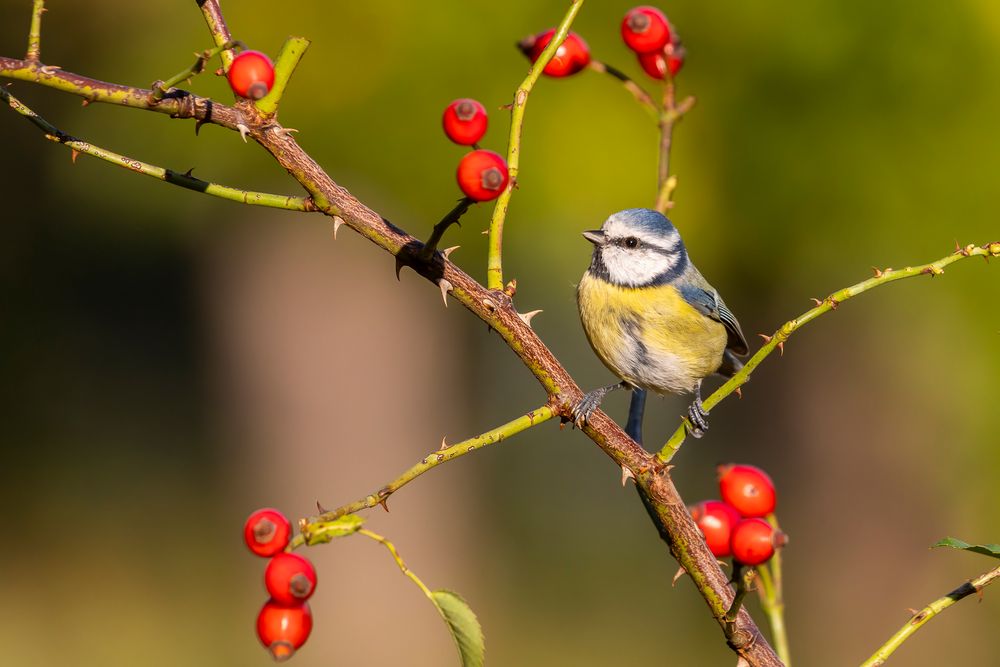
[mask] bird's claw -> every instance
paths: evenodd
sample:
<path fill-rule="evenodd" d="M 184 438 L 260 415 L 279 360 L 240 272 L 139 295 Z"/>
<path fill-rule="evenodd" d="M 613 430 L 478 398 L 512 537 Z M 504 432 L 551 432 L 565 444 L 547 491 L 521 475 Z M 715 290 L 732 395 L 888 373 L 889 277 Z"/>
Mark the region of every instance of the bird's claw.
<path fill-rule="evenodd" d="M 689 408 L 688 413 L 690 419 L 689 430 L 690 434 L 696 438 L 701 438 L 708 429 L 709 425 L 707 420 L 708 412 L 704 410 L 700 397 L 697 397 Z"/>
<path fill-rule="evenodd" d="M 592 415 L 599 407 L 606 392 L 601 389 L 597 389 L 587 393 L 583 397 L 571 410 L 572 422 L 578 428 L 582 429 Z"/>

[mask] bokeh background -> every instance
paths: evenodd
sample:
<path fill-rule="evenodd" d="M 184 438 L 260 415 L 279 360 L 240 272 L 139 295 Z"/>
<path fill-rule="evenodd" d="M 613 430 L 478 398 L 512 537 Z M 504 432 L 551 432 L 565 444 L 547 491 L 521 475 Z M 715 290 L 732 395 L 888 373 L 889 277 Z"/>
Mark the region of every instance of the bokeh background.
<path fill-rule="evenodd" d="M 493 427 L 544 402 L 542 391 L 500 341 L 460 307 L 442 308 L 438 291 L 406 270 L 397 284 L 391 258 L 345 229 L 337 242 L 322 217 L 241 207 L 140 177 L 54 145 L 12 112 L 1 116 L 0 369 L 0 498 L 6 523 L 0 557 L 0 636 L 4 665 L 267 665 L 253 632 L 264 564 L 241 546 L 241 523 L 252 509 L 273 504 L 295 518 L 366 495 L 438 446 Z M 699 98 L 676 135 L 674 163 L 680 182 L 674 216 L 699 267 L 722 292 L 750 336 L 770 331 L 830 292 L 884 267 L 935 260 L 960 244 L 1000 239 L 997 211 L 1000 162 L 1000 4 L 986 0 L 917 5 L 907 0 L 723 3 L 676 0 L 664 6 L 689 48 L 679 91 Z M 1000 542 L 998 403 L 1000 396 L 1000 268 L 977 261 L 957 264 L 941 278 L 905 281 L 865 295 L 809 326 L 759 369 L 742 397 L 716 408 L 709 437 L 684 445 L 673 476 L 689 502 L 715 495 L 714 465 L 726 461 L 752 462 L 770 470 L 779 488 L 779 516 L 792 541 L 785 552 L 788 623 L 797 664 L 856 665 L 922 605 L 992 565 L 982 556 L 927 548 L 946 534 L 977 542 Z M 631 489 L 621 489 L 618 470 L 582 435 L 550 424 L 433 471 L 394 496 L 390 511 L 366 514 L 429 585 L 461 591 L 482 619 L 491 665 L 732 664 L 734 660 L 689 581 L 670 584 L 675 568 Z M 282 106 L 281 119 L 335 179 L 389 219 L 421 237 L 458 197 L 452 171 L 463 152 L 439 132 L 440 111 L 453 97 L 474 96 L 495 110 L 484 146 L 503 152 L 508 131 L 503 106 L 527 69 L 513 42 L 559 21 L 565 2 L 245 2 L 224 3 L 234 36 L 274 54 L 288 33 L 314 39 Z M 518 279 L 521 310 L 543 309 L 535 328 L 585 387 L 606 384 L 611 376 L 590 353 L 575 314 L 574 289 L 590 250 L 579 234 L 618 209 L 653 203 L 657 133 L 644 112 L 612 80 L 589 71 L 570 80 L 541 80 L 528 106 L 520 182 L 506 227 L 506 275 Z M 436 613 L 377 544 L 357 537 L 308 551 L 320 574 L 314 636 L 295 659 L 297 665 L 454 665 L 454 648 Z M 176 72 L 211 42 L 194 2 L 50 1 L 43 28 L 43 61 L 107 80 L 142 86 Z M 212 125 L 195 137 L 192 122 L 99 105 L 16 82 L 11 90 L 66 132 L 136 158 L 240 187 L 297 194 L 296 185 L 257 148 Z M 892 659 L 904 665 L 995 664 L 1000 605 L 989 589 L 982 604 L 966 601 L 927 626 Z M 576 25 L 597 57 L 642 76 L 617 32 L 627 1 L 585 5 Z M 488 206 L 480 206 L 446 237 L 462 267 L 482 279 Z M 31 2 L 0 0 L 0 54 L 23 55 Z M 672 431 L 686 403 L 651 398 L 646 441 L 656 446 Z M 203 74 L 189 88 L 228 102 L 225 81 Z M 618 395 L 605 406 L 623 420 L 628 396 Z"/>

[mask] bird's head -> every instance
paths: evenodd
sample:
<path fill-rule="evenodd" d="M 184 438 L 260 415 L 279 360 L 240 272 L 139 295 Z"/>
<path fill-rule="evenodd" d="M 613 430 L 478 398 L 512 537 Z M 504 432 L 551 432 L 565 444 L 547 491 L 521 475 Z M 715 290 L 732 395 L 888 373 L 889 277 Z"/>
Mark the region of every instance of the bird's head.
<path fill-rule="evenodd" d="M 600 230 L 584 231 L 583 236 L 595 246 L 590 270 L 595 276 L 617 285 L 629 287 L 641 287 L 670 282 L 684 271 L 688 262 L 685 246 L 677 230 L 667 218 L 658 212 L 650 209 L 628 209 L 613 214 L 605 221 Z"/>

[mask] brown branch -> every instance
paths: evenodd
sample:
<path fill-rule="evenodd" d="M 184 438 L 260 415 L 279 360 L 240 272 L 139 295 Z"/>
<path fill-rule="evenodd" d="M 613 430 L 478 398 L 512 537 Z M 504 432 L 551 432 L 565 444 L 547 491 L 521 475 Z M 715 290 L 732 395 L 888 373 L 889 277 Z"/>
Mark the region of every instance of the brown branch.
<path fill-rule="evenodd" d="M 439 253 L 424 260 L 421 252 L 423 244 L 376 213 L 335 182 L 283 127 L 264 116 L 250 104 L 238 103 L 233 108 L 181 91 L 172 91 L 159 103 L 152 99 L 151 91 L 107 83 L 12 58 L 0 58 L 0 75 L 63 90 L 96 102 L 111 103 L 209 122 L 233 129 L 239 128 L 271 154 L 304 188 L 320 211 L 342 220 L 352 229 L 396 257 L 397 263 L 408 266 L 436 285 L 447 280 L 453 297 L 499 334 L 544 388 L 554 413 L 569 421 L 571 408 L 583 395 L 578 385 L 515 309 L 510 296 L 502 291 L 487 289 Z M 630 438 L 604 412 L 597 411 L 583 431 L 618 465 L 630 470 L 635 477 L 641 497 L 660 534 L 682 566 L 688 571 L 734 650 L 751 665 L 773 667 L 782 664 L 746 612 L 741 610 L 731 627 L 726 618 L 734 593 L 690 516 L 665 467 Z M 215 0 L 199 1 L 217 41 L 230 39 Z"/>

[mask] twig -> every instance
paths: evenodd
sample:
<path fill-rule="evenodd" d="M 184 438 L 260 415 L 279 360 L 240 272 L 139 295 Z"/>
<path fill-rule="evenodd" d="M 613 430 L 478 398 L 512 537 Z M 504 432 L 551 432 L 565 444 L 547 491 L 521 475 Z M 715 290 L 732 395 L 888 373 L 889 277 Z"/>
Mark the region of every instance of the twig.
<path fill-rule="evenodd" d="M 647 92 L 635 81 L 626 74 L 616 68 L 601 61 L 595 59 L 590 62 L 588 67 L 598 72 L 607 74 L 618 80 L 623 86 L 636 100 L 646 110 L 650 113 L 654 120 L 658 120 L 660 116 L 659 108 Z"/>
<path fill-rule="evenodd" d="M 963 584 L 946 595 L 931 603 L 918 612 L 867 660 L 860 667 L 876 667 L 883 664 L 900 645 L 931 619 L 952 605 L 969 595 L 981 593 L 982 589 L 1000 577 L 1000 566 Z"/>
<path fill-rule="evenodd" d="M 437 466 L 475 451 L 500 442 L 514 435 L 551 419 L 554 415 L 552 407 L 545 405 L 505 424 L 484 433 L 449 446 L 444 446 L 426 456 L 394 480 L 385 485 L 377 492 L 333 510 L 322 513 L 307 520 L 308 524 L 331 521 L 343 516 L 386 503 L 390 496 L 408 483 Z"/>
<path fill-rule="evenodd" d="M 179 83 L 186 81 L 192 77 L 204 71 L 205 66 L 210 59 L 224 50 L 233 48 L 240 42 L 232 41 L 223 45 L 210 49 L 204 51 L 198 55 L 194 64 L 166 80 L 154 83 L 152 87 L 152 98 L 157 101 L 162 100 L 168 91 Z"/>
<path fill-rule="evenodd" d="M 289 37 L 284 43 L 274 62 L 275 76 L 274 83 L 267 95 L 255 102 L 257 109 L 267 117 L 272 116 L 277 113 L 277 109 L 289 81 L 297 66 L 310 44 L 310 40 L 302 37 Z"/>
<path fill-rule="evenodd" d="M 899 280 L 923 275 L 936 276 L 942 274 L 945 267 L 954 262 L 971 257 L 1000 257 L 1000 242 L 992 242 L 979 247 L 971 244 L 931 263 L 897 270 L 889 269 L 877 270 L 874 277 L 835 292 L 821 301 L 816 299 L 817 305 L 796 318 L 785 323 L 771 336 L 764 336 L 766 342 L 746 363 L 744 367 L 703 402 L 704 409 L 708 411 L 748 381 L 753 371 L 775 348 L 782 347 L 792 334 L 821 315 L 837 308 L 840 303 L 869 290 Z M 671 460 L 685 440 L 686 430 L 683 423 L 673 434 L 657 455 L 658 460 L 665 463 Z"/>
<path fill-rule="evenodd" d="M 316 211 L 308 198 L 249 191 L 221 185 L 196 178 L 187 173 L 181 173 L 127 157 L 82 141 L 63 132 L 41 117 L 10 94 L 4 87 L 0 86 L 0 99 L 45 133 L 46 138 L 69 147 L 73 152 L 73 160 L 80 153 L 90 155 L 110 163 L 181 187 L 224 199 L 252 205 L 296 211 Z"/>
<path fill-rule="evenodd" d="M 209 30 L 212 35 L 216 45 L 220 46 L 232 41 L 232 37 L 223 17 L 217 0 L 196 0 L 202 12 Z M 224 50 L 221 56 L 224 69 L 227 73 L 234 57 L 232 50 Z"/>
<path fill-rule="evenodd" d="M 757 567 L 760 584 L 759 590 L 761 605 L 768 618 L 775 648 L 786 667 L 791 667 L 790 649 L 784 615 L 783 581 L 782 570 L 782 549 L 776 549 L 770 561 Z M 766 518 L 776 532 L 780 530 L 776 517 L 772 514 Z"/>
<path fill-rule="evenodd" d="M 571 26 L 585 0 L 573 0 L 569 9 L 559 25 L 551 40 L 531 67 L 527 76 L 516 90 L 511 109 L 511 121 L 507 160 L 510 178 L 509 184 L 497 199 L 489 226 L 487 276 L 487 288 L 491 290 L 502 290 L 504 286 L 502 266 L 502 246 L 503 228 L 513 188 L 515 187 L 519 169 L 520 148 L 525 108 L 529 94 L 545 68 L 568 34 Z"/>
<path fill-rule="evenodd" d="M 389 540 L 382 536 L 367 529 L 362 528 L 356 532 L 376 541 L 385 546 L 404 575 L 413 581 L 428 597 L 433 599 L 433 593 L 406 565 L 395 546 Z"/>
<path fill-rule="evenodd" d="M 477 202 L 469 197 L 464 197 L 458 201 L 455 207 L 444 216 L 434 227 L 430 236 L 418 254 L 419 258 L 424 261 L 429 261 L 433 255 L 446 230 L 453 224 L 458 224 L 461 217 L 467 212 L 468 208 Z"/>
<path fill-rule="evenodd" d="M 34 0 L 26 56 L 26 60 L 36 63 L 40 61 L 41 20 L 42 15 L 46 10 L 44 7 L 44 0 Z"/>

